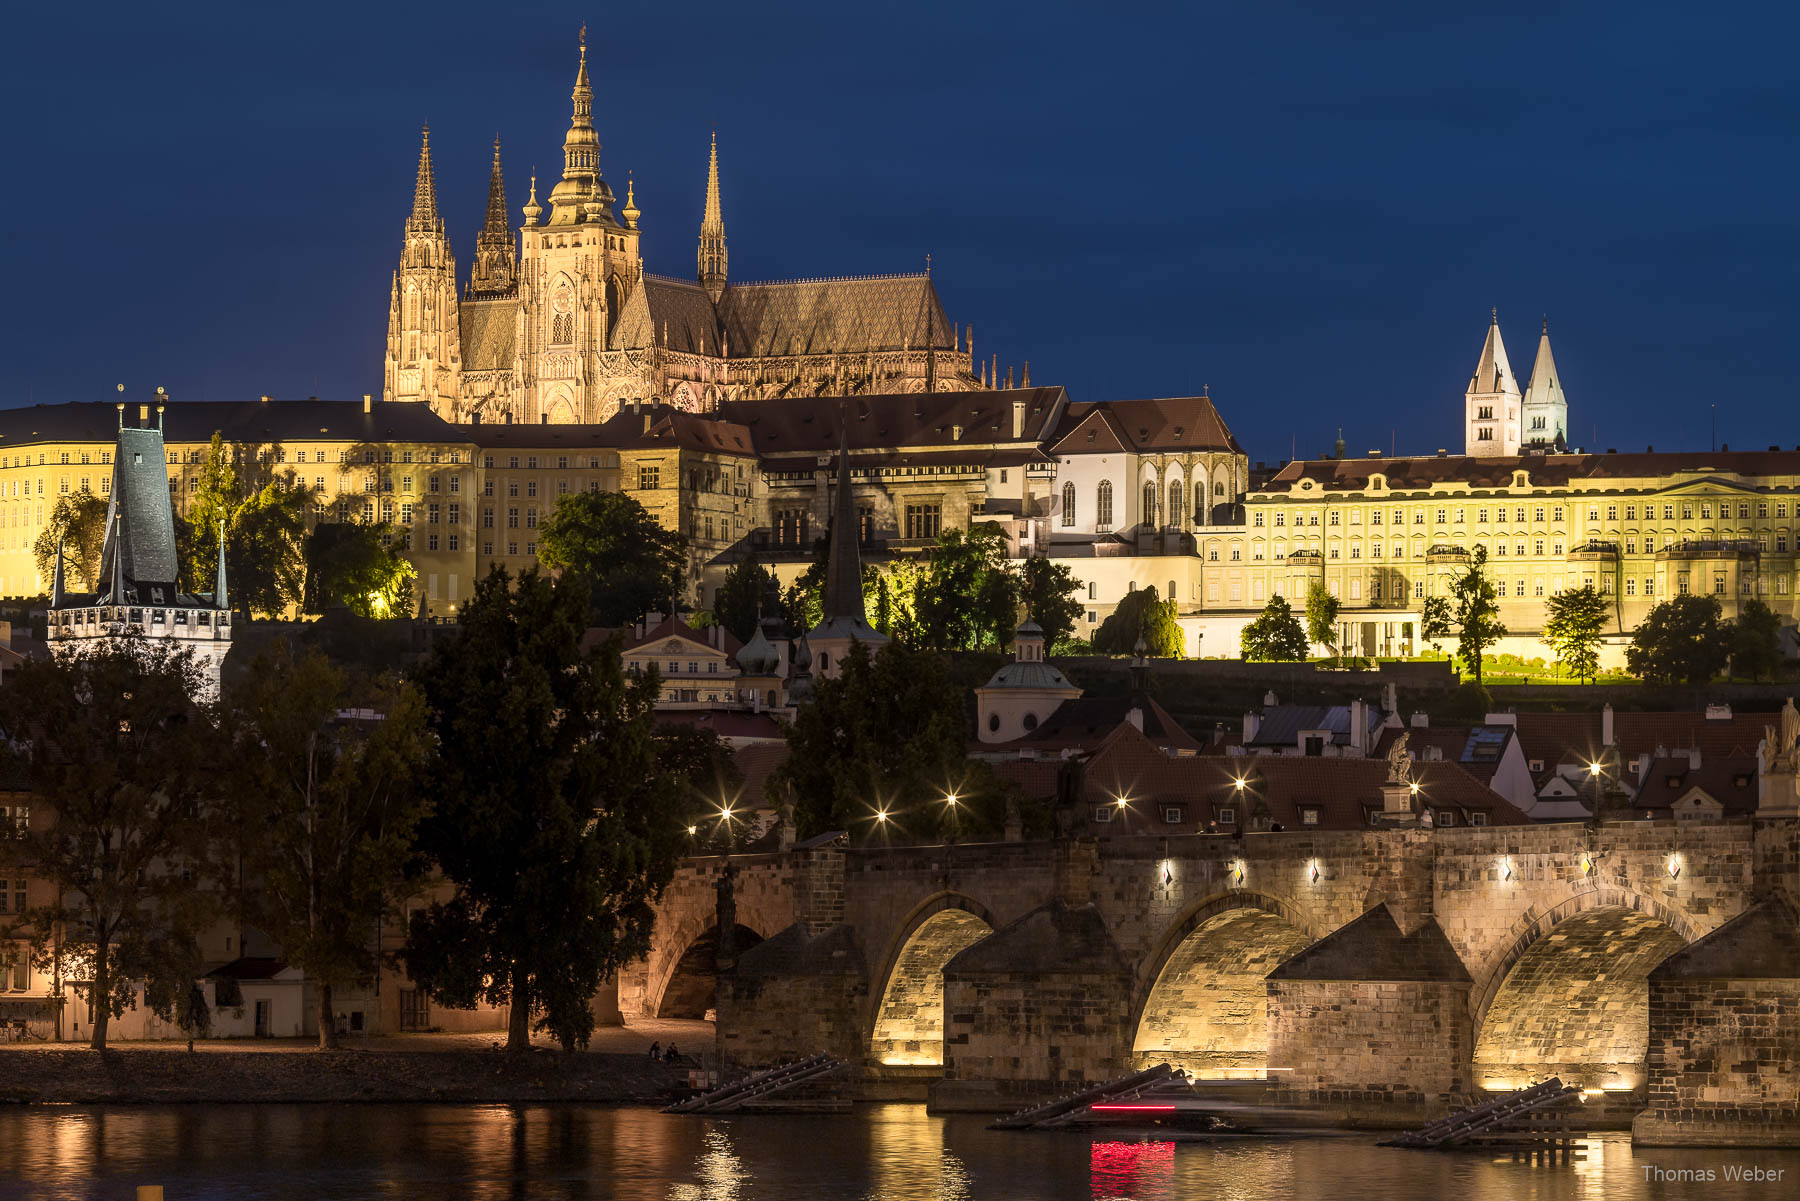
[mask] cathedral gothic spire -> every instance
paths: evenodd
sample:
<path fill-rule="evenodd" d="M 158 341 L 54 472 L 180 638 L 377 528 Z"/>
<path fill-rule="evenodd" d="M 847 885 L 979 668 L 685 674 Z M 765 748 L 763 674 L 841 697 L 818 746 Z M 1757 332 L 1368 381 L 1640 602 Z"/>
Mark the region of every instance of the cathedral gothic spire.
<path fill-rule="evenodd" d="M 435 179 L 429 144 L 429 124 L 422 127 L 422 142 L 417 171 L 413 208 L 407 223 L 408 232 L 442 232 L 442 222 L 437 211 L 435 192 Z"/>
<path fill-rule="evenodd" d="M 698 247 L 698 280 L 714 301 L 718 302 L 726 285 L 728 256 L 719 181 L 716 130 L 712 136 L 707 191 Z"/>
<path fill-rule="evenodd" d="M 508 217 L 501 156 L 501 143 L 497 134 L 494 144 L 494 151 L 485 224 L 477 239 L 473 271 L 467 290 L 469 296 L 505 296 L 514 293 L 516 276 L 516 248 Z"/>

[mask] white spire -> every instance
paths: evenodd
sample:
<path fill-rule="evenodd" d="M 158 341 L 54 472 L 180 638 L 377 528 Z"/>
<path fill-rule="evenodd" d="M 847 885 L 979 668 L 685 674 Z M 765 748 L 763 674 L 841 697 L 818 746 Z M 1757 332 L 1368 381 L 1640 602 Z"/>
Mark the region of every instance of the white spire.
<path fill-rule="evenodd" d="M 1566 442 L 1567 426 L 1567 402 L 1552 352 L 1545 318 L 1528 388 L 1523 396 L 1522 409 L 1525 428 L 1523 437 L 1525 442 L 1555 443 L 1561 436 Z"/>
<path fill-rule="evenodd" d="M 1492 315 L 1481 353 L 1465 394 L 1465 453 L 1471 456 L 1510 456 L 1519 454 L 1522 438 L 1520 392 L 1504 347 L 1495 311 Z"/>

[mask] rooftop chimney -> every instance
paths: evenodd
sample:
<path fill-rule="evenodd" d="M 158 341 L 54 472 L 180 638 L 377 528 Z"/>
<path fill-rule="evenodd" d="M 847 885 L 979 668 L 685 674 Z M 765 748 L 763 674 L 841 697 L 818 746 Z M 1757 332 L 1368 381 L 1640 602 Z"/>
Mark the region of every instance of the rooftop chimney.
<path fill-rule="evenodd" d="M 372 412 L 372 395 L 365 393 L 363 396 L 363 411 L 366 415 Z"/>

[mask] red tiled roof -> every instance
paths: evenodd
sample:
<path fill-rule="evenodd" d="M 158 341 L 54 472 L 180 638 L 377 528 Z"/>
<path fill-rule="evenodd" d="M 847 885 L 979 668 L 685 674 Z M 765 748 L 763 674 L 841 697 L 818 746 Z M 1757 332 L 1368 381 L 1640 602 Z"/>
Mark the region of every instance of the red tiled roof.
<path fill-rule="evenodd" d="M 1115 452 L 1125 448 L 1139 451 L 1226 450 L 1243 453 L 1208 396 L 1093 402 L 1071 402 L 1057 432 L 1052 454 Z M 1096 441 L 1088 443 L 1085 432 L 1078 438 L 1072 437 L 1093 416 L 1104 421 L 1104 432 L 1096 428 Z"/>
<path fill-rule="evenodd" d="M 1116 727 L 1085 759 L 1083 783 L 1086 802 L 1098 808 L 1126 799 L 1130 812 L 1125 828 L 1130 831 L 1195 832 L 1217 821 L 1220 807 L 1233 809 L 1234 823 L 1223 828 L 1249 828 L 1260 801 L 1270 821 L 1288 828 L 1356 829 L 1369 827 L 1369 813 L 1382 809 L 1382 787 L 1388 775 L 1386 758 L 1271 756 L 1168 756 L 1131 725 Z M 1414 772 L 1423 802 L 1433 809 L 1458 809 L 1460 825 L 1470 811 L 1483 814 L 1490 825 L 1528 824 L 1529 817 L 1453 761 L 1415 762 Z M 1055 796 L 1059 762 L 1000 763 L 995 769 L 1039 798 Z M 1318 807 L 1320 820 L 1311 828 L 1302 821 L 1302 808 Z M 1165 808 L 1183 808 L 1181 822 L 1165 822 Z"/>
<path fill-rule="evenodd" d="M 1452 456 L 1414 456 L 1349 459 L 1297 460 L 1286 464 L 1260 491 L 1275 493 L 1290 491 L 1301 479 L 1310 479 L 1326 492 L 1358 492 L 1367 489 L 1371 475 L 1384 475 L 1388 491 L 1409 491 L 1444 482 L 1463 482 L 1475 487 L 1508 487 L 1515 472 L 1526 471 L 1532 487 L 1561 487 L 1576 481 L 1622 478 L 1661 478 L 1685 473 L 1692 476 L 1789 477 L 1800 475 L 1800 450 L 1744 452 L 1691 452 L 1535 455 L 1484 457 Z"/>
<path fill-rule="evenodd" d="M 1754 755 L 1729 755 L 1708 757 L 1703 751 L 1700 767 L 1694 769 L 1688 756 L 1678 755 L 1654 759 L 1640 783 L 1632 805 L 1639 811 L 1665 810 L 1696 786 L 1721 804 L 1724 816 L 1738 816 L 1754 812 L 1758 806 L 1758 761 Z"/>
<path fill-rule="evenodd" d="M 1658 746 L 1670 751 L 1698 746 L 1704 758 L 1754 753 L 1766 726 L 1779 724 L 1778 713 L 1735 713 L 1728 719 L 1708 719 L 1703 712 L 1620 712 L 1614 714 L 1614 739 L 1623 762 L 1628 766 L 1643 754 L 1654 754 Z M 1543 760 L 1543 770 L 1532 774 L 1539 787 L 1555 772 L 1558 764 L 1593 762 L 1603 749 L 1601 713 L 1520 713 L 1515 716 L 1518 737 L 1527 760 Z"/>

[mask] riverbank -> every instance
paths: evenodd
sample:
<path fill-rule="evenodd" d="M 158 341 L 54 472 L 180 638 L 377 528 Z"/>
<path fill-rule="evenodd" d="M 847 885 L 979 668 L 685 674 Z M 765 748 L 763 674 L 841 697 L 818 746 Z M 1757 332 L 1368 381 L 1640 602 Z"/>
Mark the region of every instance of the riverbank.
<path fill-rule="evenodd" d="M 102 1051 L 44 1048 L 0 1054 L 0 1104 L 160 1104 L 183 1103 L 386 1102 L 519 1103 L 559 1101 L 662 1103 L 681 1093 L 687 1085 L 689 1065 L 661 1063 L 641 1054 L 580 1052 L 570 1055 L 539 1049 L 518 1057 L 499 1051 L 346 1049 L 328 1052 L 293 1049 L 225 1050 L 210 1048 L 192 1053 L 176 1046 Z"/>

